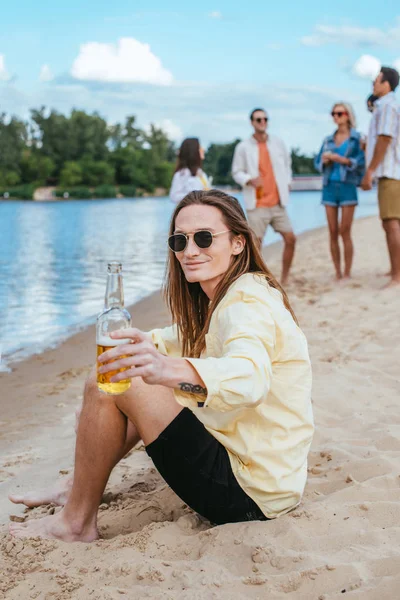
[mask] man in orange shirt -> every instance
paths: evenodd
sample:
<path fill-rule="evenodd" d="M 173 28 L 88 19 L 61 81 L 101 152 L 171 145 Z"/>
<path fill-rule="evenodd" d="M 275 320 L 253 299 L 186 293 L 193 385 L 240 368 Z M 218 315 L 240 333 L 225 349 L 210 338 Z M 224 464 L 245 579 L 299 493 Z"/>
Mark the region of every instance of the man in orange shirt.
<path fill-rule="evenodd" d="M 289 153 L 281 140 L 267 133 L 268 118 L 264 109 L 256 109 L 251 112 L 250 118 L 254 131 L 251 138 L 240 143 L 236 147 L 232 167 L 233 179 L 242 186 L 249 224 L 257 237 L 261 247 L 264 236 L 269 225 L 283 236 L 284 243 L 281 282 L 286 284 L 294 253 L 296 240 L 286 208 L 289 197 L 289 188 L 291 180 L 291 161 Z"/>

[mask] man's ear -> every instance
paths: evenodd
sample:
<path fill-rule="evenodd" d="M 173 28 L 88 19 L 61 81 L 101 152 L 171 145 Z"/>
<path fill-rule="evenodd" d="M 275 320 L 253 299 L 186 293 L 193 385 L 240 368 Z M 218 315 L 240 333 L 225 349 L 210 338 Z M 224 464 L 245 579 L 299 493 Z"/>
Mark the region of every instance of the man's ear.
<path fill-rule="evenodd" d="M 236 236 L 233 242 L 233 254 L 235 255 L 239 255 L 244 249 L 246 242 L 244 236 L 240 235 Z"/>

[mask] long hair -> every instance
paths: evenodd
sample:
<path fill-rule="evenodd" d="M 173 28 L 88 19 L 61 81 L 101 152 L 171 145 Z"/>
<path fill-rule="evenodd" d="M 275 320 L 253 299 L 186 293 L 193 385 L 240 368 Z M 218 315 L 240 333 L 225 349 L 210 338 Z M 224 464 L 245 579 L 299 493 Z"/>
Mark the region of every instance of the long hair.
<path fill-rule="evenodd" d="M 212 304 L 198 282 L 192 283 L 187 281 L 178 259 L 172 251 L 169 252 L 166 279 L 164 287 L 164 296 L 171 313 L 173 322 L 177 327 L 182 349 L 182 356 L 199 357 L 205 348 L 205 337 L 208 331 L 211 318 L 217 307 L 226 294 L 229 287 L 242 275 L 246 273 L 257 273 L 264 276 L 270 286 L 280 291 L 282 295 L 284 304 L 297 324 L 296 317 L 290 305 L 287 295 L 267 267 L 259 250 L 257 241 L 249 226 L 244 213 L 237 199 L 220 191 L 212 189 L 207 191 L 194 191 L 188 194 L 177 206 L 172 216 L 170 228 L 170 236 L 175 232 L 175 222 L 178 214 L 183 208 L 193 205 L 204 205 L 216 207 L 221 211 L 225 225 L 230 232 L 231 239 L 241 234 L 245 240 L 245 245 L 242 253 L 232 257 L 231 264 L 216 288 Z"/>
<path fill-rule="evenodd" d="M 348 122 L 349 126 L 351 129 L 355 129 L 357 124 L 355 115 L 354 111 L 352 107 L 349 103 L 345 102 L 338 102 L 336 103 L 335 103 L 332 109 L 333 110 L 339 106 L 343 106 L 344 110 L 347 112 L 348 116 Z"/>
<path fill-rule="evenodd" d="M 182 143 L 179 150 L 177 163 L 175 173 L 185 168 L 188 168 L 193 176 L 197 175 L 197 171 L 201 168 L 202 162 L 200 154 L 200 143 L 198 138 L 186 138 Z"/>

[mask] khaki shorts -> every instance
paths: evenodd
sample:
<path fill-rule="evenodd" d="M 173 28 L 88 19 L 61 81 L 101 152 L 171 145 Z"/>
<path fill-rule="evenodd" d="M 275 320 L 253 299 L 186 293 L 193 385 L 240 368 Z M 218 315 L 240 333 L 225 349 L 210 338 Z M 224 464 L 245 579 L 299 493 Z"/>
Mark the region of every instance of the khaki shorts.
<path fill-rule="evenodd" d="M 380 178 L 378 184 L 378 196 L 380 215 L 381 220 L 396 219 L 400 219 L 400 180 L 385 178 Z"/>
<path fill-rule="evenodd" d="M 262 207 L 247 211 L 247 215 L 248 223 L 258 239 L 263 239 L 269 225 L 271 225 L 276 232 L 281 233 L 285 233 L 292 232 L 292 228 L 290 220 L 285 207 L 279 205 L 271 207 Z"/>

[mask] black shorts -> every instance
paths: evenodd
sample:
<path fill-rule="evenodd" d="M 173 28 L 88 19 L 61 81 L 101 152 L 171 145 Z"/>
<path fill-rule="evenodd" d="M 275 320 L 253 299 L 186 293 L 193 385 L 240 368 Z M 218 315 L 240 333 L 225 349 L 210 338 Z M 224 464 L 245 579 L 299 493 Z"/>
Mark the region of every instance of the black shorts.
<path fill-rule="evenodd" d="M 172 490 L 191 508 L 214 524 L 267 519 L 256 504 L 242 489 L 234 476 L 226 449 L 217 439 L 213 437 L 199 420 L 188 408 L 184 408 L 179 414 L 165 429 L 158 438 L 146 447 L 147 452 L 153 461 L 155 466 Z"/>

